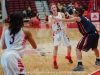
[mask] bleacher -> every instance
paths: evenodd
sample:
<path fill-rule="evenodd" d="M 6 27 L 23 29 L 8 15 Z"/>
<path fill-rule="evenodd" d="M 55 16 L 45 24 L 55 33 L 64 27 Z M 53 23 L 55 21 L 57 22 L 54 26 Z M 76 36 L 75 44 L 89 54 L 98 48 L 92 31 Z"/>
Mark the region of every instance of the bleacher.
<path fill-rule="evenodd" d="M 31 7 L 33 11 L 37 11 L 36 6 L 34 0 L 6 0 L 6 7 L 8 15 L 15 11 L 22 10 L 20 9 L 25 9 L 26 10 L 29 5 Z M 76 1 L 79 5 L 83 6 L 83 8 L 85 8 L 87 10 L 89 3 L 90 0 L 52 0 L 48 0 L 48 3 L 51 3 L 53 1 L 56 3 L 58 3 L 58 2 L 62 4 L 64 4 L 64 3 L 68 5 L 69 3 L 73 3 L 73 5 Z M 100 4 L 100 0 L 98 0 L 98 6 Z"/>
<path fill-rule="evenodd" d="M 99 12 L 100 14 L 100 0 L 98 0 L 97 4 L 98 6 Z"/>
<path fill-rule="evenodd" d="M 59 2 L 59 3 L 64 4 L 64 2 L 67 6 L 69 3 L 73 3 L 73 5 L 76 1 L 79 5 L 83 6 L 83 8 L 87 9 L 88 7 L 89 1 L 91 0 L 53 0 L 56 4 Z M 49 4 L 50 2 L 51 4 L 52 0 L 49 0 L 48 1 Z"/>
<path fill-rule="evenodd" d="M 9 18 L 9 15 L 13 13 L 15 11 L 21 11 L 22 9 L 27 10 L 28 7 L 32 7 L 31 8 L 33 12 L 37 12 L 36 6 L 34 0 L 6 0 L 6 7 L 8 16 Z"/>
<path fill-rule="evenodd" d="M 30 6 L 33 12 L 37 12 L 36 5 L 35 4 L 35 0 L 6 0 L 6 8 L 8 16 L 9 18 L 9 15 L 13 13 L 15 11 L 21 11 L 22 9 L 27 10 L 28 7 Z M 52 1 L 56 3 L 57 5 L 58 2 L 62 4 L 66 3 L 65 4 L 67 5 L 71 3 L 75 4 L 74 3 L 76 2 L 80 5 L 86 10 L 87 10 L 85 13 L 87 16 L 88 10 L 88 8 L 90 0 L 47 0 L 48 2 L 48 4 L 52 2 Z M 100 8 L 100 0 L 98 0 L 98 4 Z"/>

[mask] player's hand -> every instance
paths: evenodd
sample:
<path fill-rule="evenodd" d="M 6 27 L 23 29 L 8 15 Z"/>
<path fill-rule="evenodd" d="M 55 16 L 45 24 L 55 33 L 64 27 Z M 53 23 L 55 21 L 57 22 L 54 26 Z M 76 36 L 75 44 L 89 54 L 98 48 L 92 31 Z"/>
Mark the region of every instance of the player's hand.
<path fill-rule="evenodd" d="M 69 16 L 71 15 L 67 12 L 66 11 L 67 16 Z"/>

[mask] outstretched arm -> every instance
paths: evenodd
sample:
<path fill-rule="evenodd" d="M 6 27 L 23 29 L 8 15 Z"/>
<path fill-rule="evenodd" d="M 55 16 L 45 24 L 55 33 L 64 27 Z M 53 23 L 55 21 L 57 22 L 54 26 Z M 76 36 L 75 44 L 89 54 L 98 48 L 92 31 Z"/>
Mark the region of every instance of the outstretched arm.
<path fill-rule="evenodd" d="M 33 38 L 32 39 L 32 35 L 29 31 L 28 33 L 28 40 L 34 49 L 38 48 L 37 47 L 37 46 Z"/>
<path fill-rule="evenodd" d="M 63 19 L 65 18 L 60 19 L 53 16 L 53 20 L 54 19 L 58 21 L 70 22 L 74 22 L 82 20 L 79 18 L 81 17 L 74 17 L 70 19 Z"/>
<path fill-rule="evenodd" d="M 32 36 L 31 32 L 27 30 L 28 31 L 24 30 L 24 32 L 29 42 L 34 49 L 38 48 L 37 47 L 37 46 L 33 37 Z"/>

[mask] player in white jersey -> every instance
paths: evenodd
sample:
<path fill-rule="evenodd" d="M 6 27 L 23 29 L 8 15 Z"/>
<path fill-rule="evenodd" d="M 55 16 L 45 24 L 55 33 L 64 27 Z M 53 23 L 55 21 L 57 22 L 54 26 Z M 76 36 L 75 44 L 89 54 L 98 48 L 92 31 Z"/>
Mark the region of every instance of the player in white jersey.
<path fill-rule="evenodd" d="M 71 58 L 71 46 L 68 36 L 66 34 L 66 29 L 65 31 L 66 27 L 65 29 L 65 23 L 61 21 L 57 21 L 59 22 L 53 20 L 52 17 L 53 16 L 57 17 L 58 18 L 65 18 L 64 14 L 60 12 L 57 12 L 57 8 L 55 4 L 56 3 L 52 3 L 50 6 L 50 8 L 52 13 L 53 14 L 49 16 L 49 24 L 53 26 L 52 27 L 54 34 L 53 33 L 54 37 L 53 35 L 54 39 L 54 45 L 53 58 L 54 62 L 53 60 L 54 68 L 57 69 L 58 68 L 57 61 L 56 62 L 57 56 L 58 44 L 59 46 L 60 42 L 61 39 L 65 47 L 66 45 L 67 48 L 67 54 L 65 58 L 69 60 L 70 63 L 74 63 L 73 62 Z"/>
<path fill-rule="evenodd" d="M 6 51 L 2 54 L 1 61 L 2 66 L 4 70 L 5 75 L 27 75 L 27 73 L 23 64 L 22 59 L 24 52 L 26 49 L 25 50 L 26 44 L 27 39 L 35 50 L 37 47 L 37 46 L 33 38 L 32 39 L 32 35 L 31 32 L 23 28 L 23 14 L 21 12 L 17 11 L 15 12 L 10 16 L 10 20 L 8 30 L 5 31 L 4 38 L 1 40 L 3 40 L 2 43 L 2 49 L 6 49 Z"/>

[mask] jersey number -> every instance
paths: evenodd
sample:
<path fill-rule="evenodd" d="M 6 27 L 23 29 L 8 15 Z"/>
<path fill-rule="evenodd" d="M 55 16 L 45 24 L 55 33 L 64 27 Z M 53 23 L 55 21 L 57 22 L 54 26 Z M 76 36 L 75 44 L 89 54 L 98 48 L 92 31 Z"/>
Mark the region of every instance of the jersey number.
<path fill-rule="evenodd" d="M 15 38 L 14 39 L 15 35 L 15 34 L 10 35 L 12 36 L 10 42 L 11 45 L 13 43 Z"/>
<path fill-rule="evenodd" d="M 61 30 L 60 24 L 58 22 L 57 24 L 58 30 Z"/>

